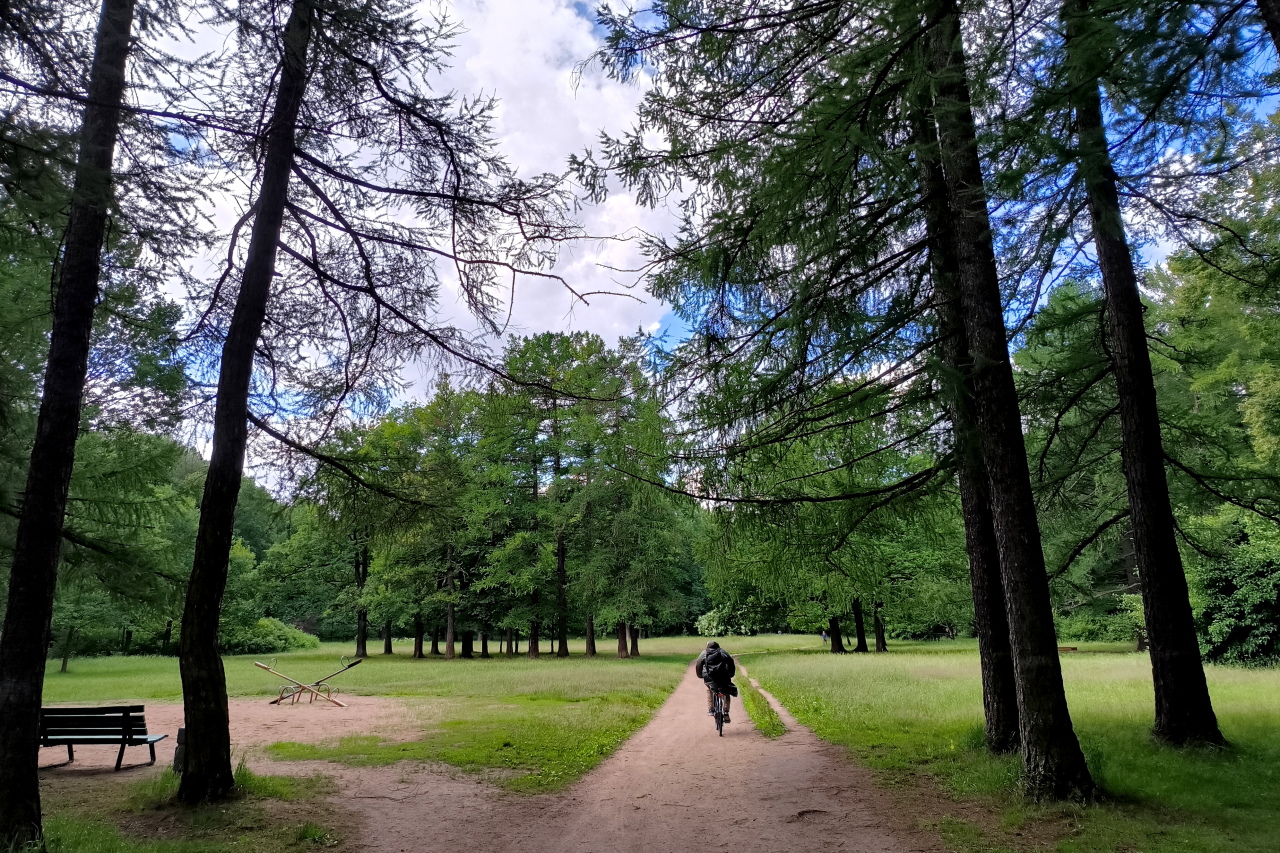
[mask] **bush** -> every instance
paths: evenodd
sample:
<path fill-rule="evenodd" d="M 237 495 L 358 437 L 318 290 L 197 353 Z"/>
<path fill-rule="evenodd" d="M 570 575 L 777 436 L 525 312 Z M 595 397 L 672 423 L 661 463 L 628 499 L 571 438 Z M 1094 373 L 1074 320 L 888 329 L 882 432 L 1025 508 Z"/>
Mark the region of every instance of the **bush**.
<path fill-rule="evenodd" d="M 1112 611 L 1084 607 L 1057 615 L 1056 625 L 1059 642 L 1135 642 L 1141 623 L 1140 596 L 1122 596 L 1121 607 Z M 1139 599 L 1139 609 L 1135 612 L 1128 599 Z"/>
<path fill-rule="evenodd" d="M 1205 655 L 1208 660 L 1236 663 L 1263 664 L 1280 660 L 1280 564 L 1267 549 L 1252 546 L 1246 540 L 1230 558 L 1205 566 L 1199 575 L 1204 604 L 1201 616 Z"/>
<path fill-rule="evenodd" d="M 272 618 L 262 618 L 247 626 L 238 625 L 224 626 L 219 638 L 220 649 L 227 654 L 269 654 L 295 650 L 319 648 L 319 638 Z"/>

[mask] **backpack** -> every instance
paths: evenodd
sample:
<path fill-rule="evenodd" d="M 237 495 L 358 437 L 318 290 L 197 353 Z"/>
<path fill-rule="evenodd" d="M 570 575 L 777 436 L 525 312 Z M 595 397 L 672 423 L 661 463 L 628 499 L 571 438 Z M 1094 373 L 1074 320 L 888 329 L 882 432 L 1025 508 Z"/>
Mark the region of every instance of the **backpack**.
<path fill-rule="evenodd" d="M 702 664 L 702 676 L 704 680 L 719 683 L 728 682 L 733 676 L 732 658 L 720 648 L 707 655 Z"/>

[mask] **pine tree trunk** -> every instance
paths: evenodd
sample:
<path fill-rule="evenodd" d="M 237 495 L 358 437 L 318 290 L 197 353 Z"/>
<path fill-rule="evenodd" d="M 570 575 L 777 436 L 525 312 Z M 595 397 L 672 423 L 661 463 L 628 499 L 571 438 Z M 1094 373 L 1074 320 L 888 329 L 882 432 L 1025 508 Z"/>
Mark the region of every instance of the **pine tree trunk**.
<path fill-rule="evenodd" d="M 937 0 L 931 57 L 936 97 L 935 113 L 957 251 L 957 283 L 971 353 L 974 406 L 988 478 L 1015 673 L 1025 794 L 1034 799 L 1092 798 L 1096 789 L 1073 729 L 1065 697 L 1048 585 L 1002 311 L 1002 301 L 968 85 L 959 14 L 955 0 Z"/>
<path fill-rule="evenodd" d="M 474 655 L 474 649 L 473 642 L 474 632 L 469 627 L 461 632 L 461 652 L 460 657 L 467 659 L 472 659 Z"/>
<path fill-rule="evenodd" d="M 882 615 L 882 602 L 876 601 L 873 607 L 873 626 L 875 646 L 874 653 L 883 653 L 887 652 L 887 644 L 885 634 L 885 627 Z"/>
<path fill-rule="evenodd" d="M 869 653 L 866 634 L 862 602 L 860 598 L 854 598 L 852 605 L 855 627 L 856 644 L 853 651 L 857 653 Z"/>
<path fill-rule="evenodd" d="M 639 656 L 639 639 L 640 631 L 639 626 L 631 625 L 629 629 L 630 635 L 630 645 L 629 656 L 634 657 Z"/>
<path fill-rule="evenodd" d="M 360 607 L 357 611 L 357 628 L 355 642 L 355 657 L 358 659 L 368 657 L 367 647 L 368 631 L 368 615 L 367 610 Z"/>
<path fill-rule="evenodd" d="M 452 660 L 456 655 L 456 649 L 455 645 L 456 639 L 455 606 L 451 601 L 446 608 L 445 645 L 445 657 Z"/>
<path fill-rule="evenodd" d="M 1258 0 L 1257 5 L 1266 30 L 1277 52 L 1280 53 L 1280 0 Z"/>
<path fill-rule="evenodd" d="M 304 0 L 296 0 L 283 34 L 282 59 L 276 99 L 268 131 L 255 217 L 238 296 L 222 350 L 214 420 L 211 457 L 203 493 L 193 567 L 187 588 L 180 644 L 180 665 L 184 696 L 186 740 L 185 763 L 178 797 L 188 804 L 226 798 L 233 786 L 225 677 L 218 647 L 218 625 L 233 534 L 234 515 L 242 476 L 247 433 L 248 397 L 254 358 L 268 302 L 294 158 L 296 124 L 307 81 L 307 54 L 312 28 L 312 7 Z"/>
<path fill-rule="evenodd" d="M 585 643 L 585 655 L 589 657 L 597 655 L 597 651 L 595 634 L 594 615 L 588 615 L 587 621 Z"/>
<path fill-rule="evenodd" d="M 617 648 L 617 657 L 620 659 L 626 659 L 630 657 L 628 649 L 628 633 L 626 623 L 621 621 L 616 624 Z"/>
<path fill-rule="evenodd" d="M 528 641 L 528 658 L 535 659 L 540 657 L 540 635 L 539 637 L 540 623 L 537 621 L 532 621 L 530 625 L 530 631 Z"/>
<path fill-rule="evenodd" d="M 566 549 L 563 530 L 557 531 L 556 540 L 557 605 L 557 622 L 558 648 L 556 652 L 556 657 L 568 657 L 568 613 L 567 590 Z"/>
<path fill-rule="evenodd" d="M 430 654 L 434 656 L 438 656 L 442 654 L 439 644 L 441 631 L 438 623 L 433 625 L 432 632 Z"/>
<path fill-rule="evenodd" d="M 425 624 L 421 614 L 415 614 L 414 621 L 414 630 L 413 659 L 421 659 L 425 658 L 424 651 Z"/>
<path fill-rule="evenodd" d="M 1116 379 L 1122 438 L 1122 458 L 1126 477 L 1135 554 L 1139 571 L 1155 694 L 1155 736 L 1170 744 L 1225 744 L 1213 709 L 1202 664 L 1185 575 L 1177 543 L 1166 473 L 1158 409 L 1137 278 L 1126 236 L 1104 122 L 1098 80 L 1082 60 L 1090 22 L 1087 0 L 1071 0 L 1064 11 L 1067 27 L 1067 50 L 1078 136 L 1078 162 L 1088 196 L 1094 240 L 1105 290 L 1111 358 Z"/>
<path fill-rule="evenodd" d="M 840 623 L 837 617 L 833 616 L 829 618 L 829 624 L 828 631 L 830 643 L 830 652 L 833 654 L 842 654 L 846 653 L 842 637 Z"/>
<path fill-rule="evenodd" d="M 983 690 L 986 745 L 995 753 L 1015 752 L 1019 744 L 1016 689 L 1005 602 L 985 466 L 982 459 L 978 426 L 973 409 L 972 366 L 958 290 L 958 262 L 954 236 L 949 219 L 946 184 L 938 157 L 936 129 L 923 110 L 917 111 L 916 132 L 918 148 L 917 157 L 928 237 L 931 272 L 943 363 L 952 371 L 948 405 L 951 422 L 958 487 L 964 524 Z"/>
<path fill-rule="evenodd" d="M 63 527 L 80 420 L 95 305 L 98 298 L 102 251 L 113 197 L 112 171 L 134 12 L 134 0 L 103 0 L 87 94 L 91 102 L 83 113 L 73 191 L 54 300 L 51 338 L 34 441 L 31 451 L 11 570 L 0 648 L 0 818 L 0 850 L 39 841 L 43 829 L 37 772 L 39 719 Z"/>

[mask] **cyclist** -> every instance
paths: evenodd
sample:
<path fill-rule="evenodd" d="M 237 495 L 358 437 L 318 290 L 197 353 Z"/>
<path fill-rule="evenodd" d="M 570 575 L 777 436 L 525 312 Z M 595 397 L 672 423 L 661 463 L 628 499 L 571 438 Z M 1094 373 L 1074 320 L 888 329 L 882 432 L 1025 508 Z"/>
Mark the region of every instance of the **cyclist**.
<path fill-rule="evenodd" d="M 716 641 L 710 641 L 695 662 L 695 674 L 703 679 L 708 689 L 708 715 L 714 715 L 714 697 L 718 691 L 724 696 L 724 723 L 730 722 L 729 711 L 731 681 L 736 671 L 736 667 L 733 657 L 721 648 Z"/>

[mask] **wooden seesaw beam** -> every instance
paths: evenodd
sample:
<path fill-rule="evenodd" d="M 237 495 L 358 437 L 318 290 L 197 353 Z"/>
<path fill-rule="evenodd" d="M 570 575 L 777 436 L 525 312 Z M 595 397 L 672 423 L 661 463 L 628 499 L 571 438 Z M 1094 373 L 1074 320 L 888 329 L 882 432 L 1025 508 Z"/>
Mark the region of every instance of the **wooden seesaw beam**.
<path fill-rule="evenodd" d="M 306 691 L 335 705 L 344 708 L 349 706 L 319 691 L 311 685 L 305 684 L 281 673 L 270 666 L 260 662 L 255 662 L 254 665 L 271 673 L 293 684 L 301 690 Z"/>

